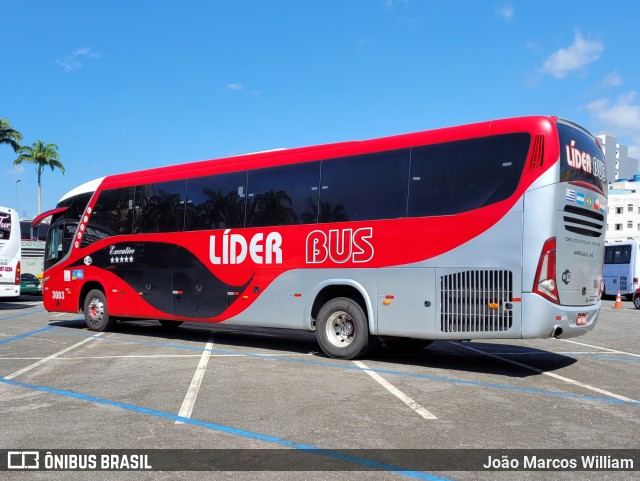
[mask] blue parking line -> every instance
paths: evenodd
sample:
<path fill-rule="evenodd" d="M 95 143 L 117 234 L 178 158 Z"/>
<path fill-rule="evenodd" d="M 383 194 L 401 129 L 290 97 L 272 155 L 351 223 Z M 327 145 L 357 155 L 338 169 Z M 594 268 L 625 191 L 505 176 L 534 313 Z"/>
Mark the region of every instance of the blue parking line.
<path fill-rule="evenodd" d="M 314 451 L 315 454 L 341 460 L 416 479 L 431 481 L 451 481 L 446 478 L 442 478 L 429 473 L 413 471 L 405 471 L 400 467 L 343 453 L 336 451 L 323 449 L 309 445 L 297 443 L 281 438 L 210 422 L 185 417 L 166 412 L 88 395 L 65 390 L 52 388 L 44 386 L 28 384 L 12 380 L 0 378 L 0 382 L 9 385 L 81 400 L 97 404 L 110 406 L 142 414 L 193 425 L 216 431 L 297 450 Z"/>
<path fill-rule="evenodd" d="M 40 333 L 47 331 L 51 331 L 53 329 L 49 326 L 45 327 L 37 330 L 31 331 L 15 336 L 1 340 L 0 341 L 0 345 L 6 344 L 12 342 Z"/>
<path fill-rule="evenodd" d="M 383 369 L 374 369 L 370 368 L 365 370 L 381 374 L 429 380 L 448 383 L 490 388 L 533 394 L 566 398 L 584 401 L 614 404 L 627 404 L 640 406 L 640 401 L 627 401 L 615 398 L 578 395 L 562 392 L 493 383 L 457 379 L 440 376 Z M 327 362 L 304 359 L 295 359 L 270 355 L 265 355 L 218 349 L 207 349 L 202 347 L 182 345 L 171 343 L 148 341 L 143 341 L 113 337 L 100 337 L 95 340 L 113 342 L 120 342 L 161 347 L 167 347 L 200 352 L 207 351 L 218 354 L 230 354 L 242 357 L 264 359 L 292 363 L 304 364 L 328 368 L 333 368 L 360 371 L 364 369 L 352 364 L 342 364 L 335 362 Z M 52 328 L 51 332 L 58 334 L 85 337 L 92 337 L 87 334 L 65 332 Z"/>
<path fill-rule="evenodd" d="M 45 309 L 41 308 L 40 309 L 34 310 L 29 310 L 28 312 L 24 312 L 20 314 L 13 315 L 4 317 L 0 317 L 0 321 L 8 320 L 11 319 L 25 316 L 27 315 L 45 311 Z"/>
<path fill-rule="evenodd" d="M 1 340 L 0 341 L 0 345 L 6 344 L 12 342 L 26 338 L 31 336 L 37 334 L 48 331 L 53 331 L 53 327 L 49 325 L 43 328 L 31 331 L 15 336 Z M 75 322 L 75 320 L 70 320 L 68 321 L 63 321 L 58 324 L 60 325 L 69 325 Z"/>
<path fill-rule="evenodd" d="M 562 392 L 523 387 L 493 383 L 457 379 L 431 375 L 390 370 L 386 369 L 363 369 L 357 366 L 342 365 L 333 363 L 326 363 L 318 361 L 312 361 L 300 359 L 292 359 L 273 357 L 269 358 L 289 362 L 336 367 L 344 369 L 370 371 L 375 373 L 431 380 L 450 383 L 493 388 L 521 392 L 531 394 L 536 394 L 582 400 L 618 404 L 628 404 L 640 406 L 640 401 L 626 401 L 614 398 L 598 397 L 592 396 L 578 395 Z"/>

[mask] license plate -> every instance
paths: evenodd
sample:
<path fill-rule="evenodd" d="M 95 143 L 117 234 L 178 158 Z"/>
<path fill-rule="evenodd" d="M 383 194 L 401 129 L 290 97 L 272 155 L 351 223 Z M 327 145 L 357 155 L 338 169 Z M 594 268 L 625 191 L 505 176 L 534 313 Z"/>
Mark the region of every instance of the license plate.
<path fill-rule="evenodd" d="M 35 287 L 35 284 L 26 284 L 25 288 L 26 287 Z"/>
<path fill-rule="evenodd" d="M 585 313 L 579 313 L 577 316 L 576 324 L 580 326 L 581 325 L 585 325 L 587 322 L 587 314 Z"/>

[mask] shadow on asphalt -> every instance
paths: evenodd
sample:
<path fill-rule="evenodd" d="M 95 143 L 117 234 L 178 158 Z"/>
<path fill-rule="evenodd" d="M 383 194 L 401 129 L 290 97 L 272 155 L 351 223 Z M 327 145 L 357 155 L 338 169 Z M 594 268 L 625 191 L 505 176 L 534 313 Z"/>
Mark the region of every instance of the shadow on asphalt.
<path fill-rule="evenodd" d="M 475 342 L 463 341 L 434 341 L 430 346 L 417 352 L 405 354 L 383 348 L 376 353 L 375 360 L 390 363 L 394 365 L 406 365 L 453 371 L 469 372 L 522 378 L 540 375 L 541 373 L 523 366 L 516 365 L 506 360 L 533 367 L 543 372 L 555 371 L 571 365 L 577 362 L 575 358 L 549 351 L 518 345 L 481 341 Z"/>
<path fill-rule="evenodd" d="M 540 375 L 540 372 L 513 364 L 492 356 L 497 356 L 534 367 L 543 372 L 555 371 L 578 362 L 575 358 L 549 351 L 517 345 L 485 342 L 434 341 L 429 347 L 409 352 L 401 352 L 382 346 L 365 359 L 390 365 L 389 370 L 395 370 L 402 365 L 449 371 L 469 372 L 521 378 Z M 298 330 L 190 323 L 185 323 L 179 327 L 169 328 L 162 326 L 156 321 L 142 320 L 129 322 L 118 322 L 112 332 L 140 338 L 152 338 L 158 343 L 174 341 L 203 344 L 213 337 L 214 349 L 236 351 L 241 354 L 246 349 L 258 349 L 269 355 L 308 354 L 331 361 L 319 348 L 314 333 Z M 87 331 L 84 320 L 61 321 L 50 320 L 50 326 Z"/>
<path fill-rule="evenodd" d="M 0 311 L 5 310 L 25 309 L 34 307 L 33 301 L 35 301 L 41 305 L 42 301 L 42 295 L 23 295 L 15 299 L 2 299 L 0 302 Z"/>

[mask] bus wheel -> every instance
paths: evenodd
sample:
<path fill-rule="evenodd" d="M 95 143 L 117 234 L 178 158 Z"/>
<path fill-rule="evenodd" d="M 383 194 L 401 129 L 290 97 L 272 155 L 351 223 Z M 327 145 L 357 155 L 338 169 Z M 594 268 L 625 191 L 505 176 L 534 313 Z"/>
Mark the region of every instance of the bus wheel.
<path fill-rule="evenodd" d="M 171 329 L 179 327 L 183 322 L 183 321 L 162 320 L 159 320 L 160 323 L 163 327 Z"/>
<path fill-rule="evenodd" d="M 111 318 L 108 313 L 106 298 L 103 292 L 98 289 L 93 289 L 87 295 L 84 302 L 84 315 L 86 324 L 89 329 L 95 331 L 107 331 L 113 328 L 115 324 L 115 320 Z"/>
<path fill-rule="evenodd" d="M 333 358 L 346 359 L 352 359 L 363 355 L 371 351 L 376 345 L 377 338 L 370 335 L 366 316 L 360 306 L 352 300 L 347 298 L 336 298 L 325 303 L 319 312 L 316 327 L 317 340 L 324 353 Z"/>

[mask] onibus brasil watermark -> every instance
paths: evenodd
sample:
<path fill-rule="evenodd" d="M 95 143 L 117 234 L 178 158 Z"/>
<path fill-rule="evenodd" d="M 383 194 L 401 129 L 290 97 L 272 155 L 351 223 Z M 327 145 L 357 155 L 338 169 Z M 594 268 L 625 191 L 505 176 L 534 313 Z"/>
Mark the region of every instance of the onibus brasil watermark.
<path fill-rule="evenodd" d="M 80 449 L 26 449 L 0 450 L 0 471 L 261 471 L 477 471 L 638 471 L 640 464 L 640 449 L 325 449 L 306 447 L 303 449 Z"/>

